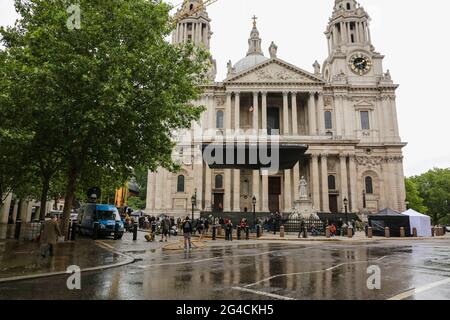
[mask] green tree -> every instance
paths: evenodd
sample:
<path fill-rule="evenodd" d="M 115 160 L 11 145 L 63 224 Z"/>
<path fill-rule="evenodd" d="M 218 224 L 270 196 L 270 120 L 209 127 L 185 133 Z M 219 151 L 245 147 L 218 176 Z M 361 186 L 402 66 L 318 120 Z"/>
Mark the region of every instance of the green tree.
<path fill-rule="evenodd" d="M 445 223 L 449 223 L 450 207 L 449 209 L 450 199 L 450 169 L 438 169 L 436 168 L 416 177 L 410 178 L 417 186 L 420 196 L 424 199 L 423 203 L 428 209 L 428 213 L 432 218 L 434 224 Z"/>
<path fill-rule="evenodd" d="M 418 212 L 425 214 L 428 212 L 428 207 L 427 209 L 424 205 L 424 200 L 420 195 L 417 185 L 411 178 L 406 178 L 405 183 L 406 191 L 406 195 L 407 193 L 406 199 L 409 204 L 409 208 L 410 208 Z"/>
<path fill-rule="evenodd" d="M 194 120 L 198 119 L 204 108 L 192 105 L 191 101 L 197 99 L 200 93 L 199 85 L 204 82 L 208 58 L 207 53 L 190 45 L 174 46 L 165 41 L 174 27 L 169 14 L 172 7 L 162 1 L 150 0 L 117 0 L 105 1 L 77 0 L 81 12 L 81 28 L 68 28 L 68 22 L 71 14 L 66 11 L 73 2 L 68 0 L 16 0 L 15 5 L 20 17 L 15 26 L 0 30 L 5 49 L 2 55 L 5 64 L 12 66 L 9 72 L 21 74 L 22 82 L 8 84 L 9 92 L 22 92 L 22 99 L 8 101 L 29 120 L 38 114 L 38 123 L 43 125 L 50 150 L 60 148 L 66 176 L 64 219 L 62 228 L 66 233 L 72 205 L 81 180 L 90 175 L 95 168 L 100 168 L 123 177 L 132 175 L 132 168 L 143 166 L 153 170 L 160 166 L 173 170 L 177 169 L 171 158 L 173 144 L 172 133 L 181 128 L 189 128 Z M 27 125 L 21 120 L 20 124 L 26 132 Z M 40 89 L 41 95 L 36 94 Z"/>

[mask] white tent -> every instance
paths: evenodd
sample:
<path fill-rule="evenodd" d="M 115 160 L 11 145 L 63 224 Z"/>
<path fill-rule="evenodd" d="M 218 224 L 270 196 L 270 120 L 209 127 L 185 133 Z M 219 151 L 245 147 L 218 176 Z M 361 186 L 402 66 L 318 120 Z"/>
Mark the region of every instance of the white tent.
<path fill-rule="evenodd" d="M 413 232 L 413 228 L 417 228 L 417 236 L 420 237 L 430 237 L 432 236 L 431 231 L 432 226 L 431 225 L 431 218 L 428 216 L 417 212 L 411 209 L 410 209 L 405 212 L 402 214 L 409 216 L 410 220 L 410 223 L 411 233 Z"/>

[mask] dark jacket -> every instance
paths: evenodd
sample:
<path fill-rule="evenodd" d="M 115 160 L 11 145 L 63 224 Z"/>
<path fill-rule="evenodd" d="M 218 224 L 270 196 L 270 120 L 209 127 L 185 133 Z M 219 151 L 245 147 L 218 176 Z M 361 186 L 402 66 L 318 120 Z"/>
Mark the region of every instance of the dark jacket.
<path fill-rule="evenodd" d="M 185 221 L 182 225 L 183 232 L 186 233 L 191 233 L 193 232 L 193 228 L 192 223 L 191 221 Z"/>
<path fill-rule="evenodd" d="M 43 231 L 41 237 L 41 243 L 46 244 L 51 244 L 53 245 L 57 243 L 58 237 L 58 236 L 61 237 L 62 235 L 58 223 L 52 220 L 47 220 L 49 221 L 45 221 Z"/>

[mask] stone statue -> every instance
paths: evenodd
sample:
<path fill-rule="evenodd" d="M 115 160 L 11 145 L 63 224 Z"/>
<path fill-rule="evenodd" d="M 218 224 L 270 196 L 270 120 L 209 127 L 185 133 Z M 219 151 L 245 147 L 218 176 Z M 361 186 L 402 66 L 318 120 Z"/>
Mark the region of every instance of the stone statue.
<path fill-rule="evenodd" d="M 299 189 L 300 199 L 303 200 L 307 200 L 308 198 L 308 192 L 307 187 L 308 185 L 306 180 L 303 175 L 302 177 L 299 184 Z"/>
<path fill-rule="evenodd" d="M 313 63 L 314 73 L 316 75 L 320 75 L 320 73 L 321 65 L 319 64 L 317 60 L 316 60 L 314 64 Z"/>
<path fill-rule="evenodd" d="M 228 76 L 234 74 L 235 72 L 235 67 L 234 69 L 231 61 L 230 59 L 229 62 L 227 64 Z"/>
<path fill-rule="evenodd" d="M 272 40 L 272 42 L 269 48 L 270 58 L 272 59 L 277 58 L 277 52 L 278 48 L 274 42 Z"/>

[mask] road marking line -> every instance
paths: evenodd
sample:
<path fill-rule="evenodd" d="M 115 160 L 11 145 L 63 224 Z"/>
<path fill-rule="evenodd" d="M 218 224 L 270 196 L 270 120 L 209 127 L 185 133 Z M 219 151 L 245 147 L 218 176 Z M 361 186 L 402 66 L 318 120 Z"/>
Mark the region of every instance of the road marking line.
<path fill-rule="evenodd" d="M 389 300 L 403 300 L 423 292 L 428 291 L 434 288 L 450 283 L 450 278 L 446 278 L 448 279 L 441 280 L 421 287 L 420 288 L 412 289 L 400 294 L 388 299 Z"/>
<path fill-rule="evenodd" d="M 367 261 L 359 261 L 344 263 L 339 264 L 326 269 L 312 271 L 308 271 L 296 273 L 284 274 L 275 275 L 268 278 L 263 279 L 255 283 L 244 286 L 244 288 L 246 288 L 251 287 L 256 285 L 276 278 L 300 275 L 317 273 L 321 273 L 331 271 L 345 265 L 357 264 L 364 263 L 368 263 L 372 262 L 369 260 L 365 260 Z M 387 257 L 388 256 L 384 256 L 374 261 L 380 261 Z"/>
<path fill-rule="evenodd" d="M 232 289 L 241 291 L 246 292 L 262 295 L 280 300 L 295 300 L 295 299 L 288 297 L 283 296 L 265 292 L 261 291 L 254 290 L 240 287 L 233 287 Z"/>

